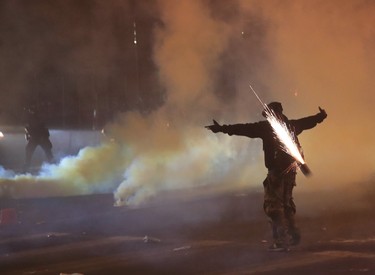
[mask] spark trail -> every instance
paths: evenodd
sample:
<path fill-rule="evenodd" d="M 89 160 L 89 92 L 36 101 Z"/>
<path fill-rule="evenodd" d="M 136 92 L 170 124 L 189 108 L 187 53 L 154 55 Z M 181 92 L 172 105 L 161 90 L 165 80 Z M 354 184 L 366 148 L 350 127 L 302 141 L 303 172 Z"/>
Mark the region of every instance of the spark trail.
<path fill-rule="evenodd" d="M 276 136 L 280 142 L 282 151 L 283 150 L 295 159 L 299 167 L 305 176 L 307 176 L 311 173 L 301 153 L 298 145 L 296 141 L 294 136 L 288 128 L 285 122 L 278 118 L 274 112 L 274 111 L 269 108 L 260 98 L 251 85 L 248 85 L 261 104 L 264 109 L 266 116 L 267 121 L 269 122 Z"/>

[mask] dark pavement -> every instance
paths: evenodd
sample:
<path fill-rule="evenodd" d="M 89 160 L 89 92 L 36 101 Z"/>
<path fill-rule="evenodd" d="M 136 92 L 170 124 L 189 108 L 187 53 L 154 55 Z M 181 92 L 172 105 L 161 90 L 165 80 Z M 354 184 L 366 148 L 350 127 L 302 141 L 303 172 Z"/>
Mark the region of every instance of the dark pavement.
<path fill-rule="evenodd" d="M 164 193 L 152 201 L 139 207 L 114 207 L 112 194 L 41 199 L 1 200 L 2 209 L 10 208 L 17 210 L 17 222 L 8 224 L 4 220 L 0 227 L 0 274 L 174 274 L 375 274 L 375 224 L 371 209 L 357 209 L 341 211 L 336 209 L 322 211 L 321 206 L 315 214 L 298 213 L 297 220 L 303 235 L 301 244 L 288 252 L 269 252 L 270 229 L 262 209 L 262 192 L 233 192 L 199 195 L 187 192 L 177 192 Z M 303 193 L 299 198 L 303 200 Z"/>

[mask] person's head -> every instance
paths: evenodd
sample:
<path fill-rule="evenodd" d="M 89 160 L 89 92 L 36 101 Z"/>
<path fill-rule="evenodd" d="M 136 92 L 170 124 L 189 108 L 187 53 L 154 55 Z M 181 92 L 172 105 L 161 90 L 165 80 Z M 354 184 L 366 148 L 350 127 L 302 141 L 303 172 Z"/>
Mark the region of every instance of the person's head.
<path fill-rule="evenodd" d="M 279 116 L 283 115 L 283 108 L 281 103 L 279 102 L 272 102 L 268 104 L 267 103 L 267 108 L 272 111 L 275 115 L 281 115 Z M 266 116 L 266 110 L 263 110 L 262 114 L 265 118 Z"/>

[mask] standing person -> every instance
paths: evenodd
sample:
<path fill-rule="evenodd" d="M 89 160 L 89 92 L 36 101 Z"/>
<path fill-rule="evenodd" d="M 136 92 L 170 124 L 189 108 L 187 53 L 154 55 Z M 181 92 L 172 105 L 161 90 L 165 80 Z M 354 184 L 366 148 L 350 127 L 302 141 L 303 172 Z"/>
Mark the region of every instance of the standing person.
<path fill-rule="evenodd" d="M 280 142 L 274 133 L 270 123 L 266 120 L 253 123 L 226 125 L 220 125 L 214 119 L 214 124 L 205 127 L 215 133 L 220 132 L 231 135 L 245 136 L 251 138 L 261 138 L 263 142 L 264 157 L 265 165 L 268 170 L 267 176 L 263 183 L 264 189 L 264 211 L 269 218 L 272 226 L 273 243 L 269 249 L 273 251 L 287 251 L 290 245 L 297 245 L 300 241 L 300 232 L 296 226 L 294 217 L 296 212 L 296 208 L 292 194 L 295 184 L 297 165 L 295 165 L 295 159 L 286 153 L 282 148 Z M 303 131 L 314 127 L 323 121 L 327 116 L 326 112 L 319 107 L 320 112 L 315 115 L 295 120 L 289 120 L 283 113 L 282 103 L 278 102 L 271 102 L 267 106 L 281 122 L 285 123 L 292 135 L 293 135 L 298 146 L 300 146 L 297 136 Z M 265 109 L 262 114 L 266 118 Z"/>
<path fill-rule="evenodd" d="M 30 110 L 29 113 L 28 123 L 25 128 L 25 137 L 28 142 L 25 149 L 26 157 L 24 167 L 24 171 L 26 172 L 29 170 L 33 154 L 37 146 L 41 146 L 47 158 L 48 162 L 53 163 L 52 144 L 49 138 L 50 134 L 48 129 L 40 118 L 36 112 Z"/>

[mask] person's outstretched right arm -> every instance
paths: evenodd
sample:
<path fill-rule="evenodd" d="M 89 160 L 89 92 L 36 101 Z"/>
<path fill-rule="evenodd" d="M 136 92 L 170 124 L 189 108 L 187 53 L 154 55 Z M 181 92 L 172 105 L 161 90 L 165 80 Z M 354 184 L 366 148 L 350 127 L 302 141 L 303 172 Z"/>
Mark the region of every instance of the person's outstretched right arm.
<path fill-rule="evenodd" d="M 253 138 L 261 137 L 262 129 L 264 129 L 264 122 L 251 123 L 241 124 L 225 125 L 221 125 L 215 120 L 213 120 L 213 124 L 204 127 L 208 129 L 215 133 L 220 132 L 225 133 L 231 136 L 232 135 L 245 136 Z"/>

